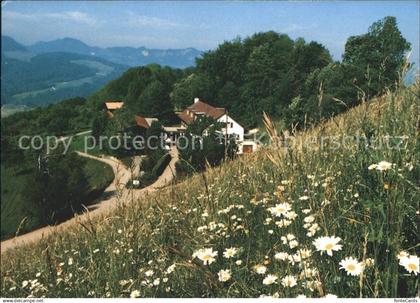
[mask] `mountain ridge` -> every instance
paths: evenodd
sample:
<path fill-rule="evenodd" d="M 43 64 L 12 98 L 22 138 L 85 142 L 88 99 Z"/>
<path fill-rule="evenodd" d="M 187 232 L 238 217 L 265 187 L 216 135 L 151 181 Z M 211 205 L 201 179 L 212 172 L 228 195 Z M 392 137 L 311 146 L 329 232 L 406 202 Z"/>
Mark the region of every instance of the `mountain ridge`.
<path fill-rule="evenodd" d="M 103 47 L 91 46 L 80 40 L 68 37 L 47 41 L 40 41 L 26 47 L 34 53 L 65 52 L 75 53 L 100 57 L 114 63 L 132 66 L 144 65 L 156 63 L 177 68 L 182 68 L 195 65 L 195 59 L 200 56 L 203 52 L 192 47 L 184 48 L 174 48 L 166 49 L 150 48 L 143 46 L 138 47 L 122 46 Z"/>
<path fill-rule="evenodd" d="M 107 82 L 120 76 L 129 66 L 114 63 L 100 57 L 88 56 L 80 53 L 56 52 L 35 53 L 31 51 L 23 45 L 8 36 L 2 36 L 2 58 L 1 63 L 2 77 L 1 86 L 2 90 L 1 95 L 1 102 L 2 106 L 6 104 L 14 109 L 27 106 L 32 107 L 45 105 L 76 96 L 86 97 L 98 89 Z"/>
<path fill-rule="evenodd" d="M 14 39 L 11 37 L 6 35 L 2 35 L 1 40 L 1 50 L 2 52 L 7 51 L 27 51 L 26 47 L 22 44 L 18 42 Z"/>

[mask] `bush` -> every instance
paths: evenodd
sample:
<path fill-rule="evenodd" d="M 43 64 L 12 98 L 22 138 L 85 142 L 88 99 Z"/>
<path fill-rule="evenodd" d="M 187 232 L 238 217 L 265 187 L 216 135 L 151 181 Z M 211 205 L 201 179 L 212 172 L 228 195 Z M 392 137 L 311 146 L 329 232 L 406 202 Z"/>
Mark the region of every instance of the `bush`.
<path fill-rule="evenodd" d="M 151 174 L 157 178 L 161 175 L 171 160 L 171 156 L 169 154 L 165 154 L 164 156 L 159 159 L 159 160 L 153 168 Z"/>

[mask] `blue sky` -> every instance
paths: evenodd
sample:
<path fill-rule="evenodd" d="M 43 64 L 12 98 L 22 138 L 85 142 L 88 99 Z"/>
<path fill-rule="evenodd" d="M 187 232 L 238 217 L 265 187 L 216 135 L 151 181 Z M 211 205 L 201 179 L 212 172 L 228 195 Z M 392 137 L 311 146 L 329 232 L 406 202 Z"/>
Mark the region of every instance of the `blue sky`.
<path fill-rule="evenodd" d="M 289 34 L 292 38 L 303 37 L 308 41 L 315 40 L 325 45 L 331 52 L 335 59 L 340 59 L 348 36 L 365 33 L 371 23 L 388 15 L 396 16 L 400 30 L 413 47 L 412 58 L 414 62 L 419 62 L 419 2 L 415 1 L 333 2 L 283 2 L 277 1 L 255 2 L 215 2 L 160 2 L 156 1 L 126 2 L 94 2 L 82 1 L 56 2 L 52 1 L 16 2 L 2 2 L 2 34 L 9 35 L 25 45 L 41 40 L 46 41 L 66 37 L 74 37 L 94 46 L 143 46 L 151 48 L 178 48 L 193 47 L 203 50 L 212 49 L 225 40 L 230 40 L 238 36 L 245 37 L 256 32 L 271 30 Z"/>

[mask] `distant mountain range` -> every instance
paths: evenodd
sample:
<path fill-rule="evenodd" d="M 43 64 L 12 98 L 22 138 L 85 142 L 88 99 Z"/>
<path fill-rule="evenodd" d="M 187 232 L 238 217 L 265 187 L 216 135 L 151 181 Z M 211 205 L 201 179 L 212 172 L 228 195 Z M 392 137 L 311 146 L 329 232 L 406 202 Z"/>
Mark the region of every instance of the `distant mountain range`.
<path fill-rule="evenodd" d="M 132 47 L 111 47 L 105 48 L 90 46 L 79 40 L 71 38 L 64 38 L 46 42 L 38 42 L 27 47 L 31 52 L 39 54 L 41 53 L 60 52 L 67 52 L 102 58 L 111 62 L 131 66 L 145 65 L 155 63 L 165 66 L 165 65 L 177 68 L 183 68 L 195 65 L 195 59 L 200 56 L 201 56 L 202 52 L 194 48 L 178 49 L 151 49 L 143 47 L 136 48 Z"/>
<path fill-rule="evenodd" d="M 78 96 L 84 97 L 88 96 L 100 88 L 109 81 L 118 77 L 130 67 L 126 65 L 117 64 L 98 57 L 88 56 L 76 53 L 62 52 L 35 53 L 28 48 L 9 37 L 2 35 L 1 56 L 1 94 L 2 116 L 17 111 L 45 105 Z"/>
<path fill-rule="evenodd" d="M 70 38 L 59 39 L 47 42 L 38 42 L 32 45 L 26 46 L 19 43 L 9 36 L 1 36 L 1 96 L 2 112 L 9 113 L 20 109 L 41 106 L 77 96 L 85 97 L 91 94 L 109 81 L 118 77 L 131 66 L 147 65 L 153 63 L 179 68 L 195 65 L 195 58 L 200 56 L 202 52 L 193 48 L 183 49 L 170 49 L 166 50 L 128 47 L 117 47 L 103 48 L 90 46 L 79 40 Z"/>

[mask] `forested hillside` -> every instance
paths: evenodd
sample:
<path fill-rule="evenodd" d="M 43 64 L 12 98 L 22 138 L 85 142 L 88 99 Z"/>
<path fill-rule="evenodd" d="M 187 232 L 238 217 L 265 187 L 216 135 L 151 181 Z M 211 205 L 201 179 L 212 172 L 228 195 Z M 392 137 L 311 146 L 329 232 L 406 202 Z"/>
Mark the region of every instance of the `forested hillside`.
<path fill-rule="evenodd" d="M 18 43 L 9 37 L 2 36 L 2 50 L 1 69 L 2 73 L 1 90 L 1 104 L 9 106 L 27 106 L 31 107 L 42 106 L 68 98 L 78 96 L 88 96 L 101 87 L 110 80 L 118 77 L 127 67 L 117 64 L 112 63 L 100 58 L 94 58 L 78 54 L 74 54 L 61 52 L 52 52 L 38 55 L 31 52 L 22 45 Z"/>
<path fill-rule="evenodd" d="M 89 105 L 96 111 L 103 108 L 103 102 L 107 100 L 121 100 L 125 102 L 125 112 L 138 113 L 148 117 L 169 118 L 173 115 L 174 111 L 173 105 L 170 101 L 170 95 L 173 89 L 174 84 L 188 74 L 189 70 L 173 69 L 169 67 L 162 67 L 156 64 L 141 67 L 131 68 L 119 78 L 110 82 L 104 87 L 88 99 Z"/>
<path fill-rule="evenodd" d="M 103 191 L 113 179 L 114 175 L 111 168 L 97 161 L 83 159 L 71 151 L 63 155 L 63 145 L 47 153 L 45 145 L 37 149 L 20 149 L 18 144 L 20 136 L 38 136 L 44 139 L 48 136 L 60 136 L 88 129 L 92 118 L 90 112 L 86 111 L 86 100 L 82 98 L 75 98 L 42 108 L 37 108 L 30 111 L 17 113 L 13 115 L 2 119 L 1 138 L 1 176 L 2 180 L 1 195 L 1 239 L 27 232 L 39 227 L 59 222 L 72 216 L 74 212 L 82 210 L 82 204 L 87 205 Z M 29 144 L 30 139 L 24 142 Z"/>
<path fill-rule="evenodd" d="M 315 41 L 307 42 L 302 39 L 293 40 L 287 35 L 274 32 L 259 33 L 247 38 L 224 42 L 217 49 L 204 53 L 203 57 L 197 60 L 197 67 L 179 71 L 153 66 L 131 69 L 119 79 L 111 82 L 90 98 L 96 106 L 107 99 L 119 99 L 124 101 L 137 111 L 146 115 L 159 116 L 159 112 L 150 108 L 181 110 L 191 104 L 195 96 L 215 106 L 225 107 L 236 120 L 246 127 L 253 127 L 260 123 L 263 111 L 284 122 L 285 127 L 317 123 L 320 119 L 332 116 L 358 104 L 358 100 L 371 98 L 384 92 L 385 88 L 392 88 L 399 77 L 399 71 L 405 60 L 404 56 L 409 49 L 410 45 L 401 34 L 394 17 L 386 17 L 372 25 L 366 34 L 352 37 L 347 40 L 342 62 L 333 61 L 327 49 Z M 322 91 L 322 101 L 318 98 Z"/>

